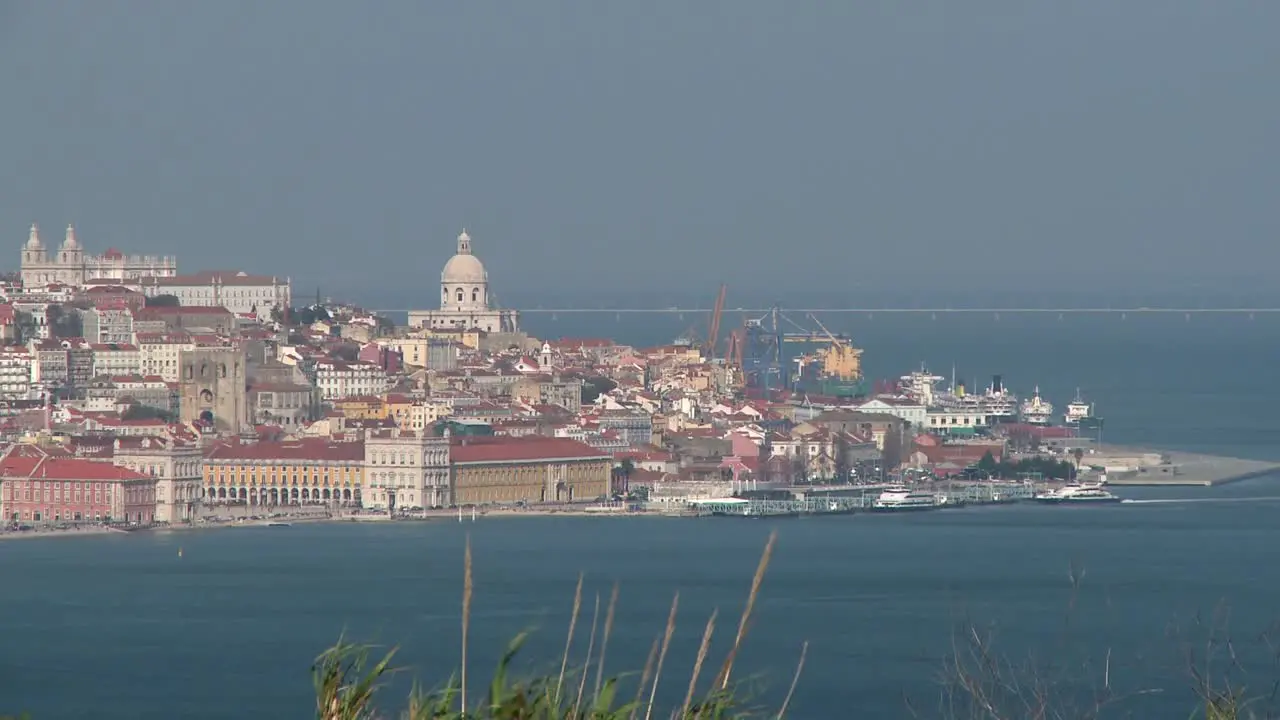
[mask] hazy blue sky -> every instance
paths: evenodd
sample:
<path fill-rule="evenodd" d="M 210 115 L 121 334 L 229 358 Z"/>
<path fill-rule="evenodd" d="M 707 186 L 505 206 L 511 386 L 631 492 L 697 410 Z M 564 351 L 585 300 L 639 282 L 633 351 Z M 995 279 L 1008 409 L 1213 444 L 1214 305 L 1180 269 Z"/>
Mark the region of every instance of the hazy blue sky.
<path fill-rule="evenodd" d="M 500 296 L 547 288 L 713 291 L 722 279 L 734 290 L 914 286 L 981 284 L 1107 286 L 1124 279 L 1157 287 L 1179 277 L 1217 284 L 1270 281 L 1280 257 L 1280 89 L 1280 3 L 1189 0 L 1034 2 L 724 0 L 720 2 L 235 2 L 49 2 L 0 0 L 0 225 L 3 267 L 15 266 L 29 222 L 38 221 L 51 240 L 72 220 L 89 249 L 176 253 L 182 269 L 235 268 L 293 275 L 303 293 L 316 285 L 371 300 L 435 303 L 440 269 L 465 224 Z"/>

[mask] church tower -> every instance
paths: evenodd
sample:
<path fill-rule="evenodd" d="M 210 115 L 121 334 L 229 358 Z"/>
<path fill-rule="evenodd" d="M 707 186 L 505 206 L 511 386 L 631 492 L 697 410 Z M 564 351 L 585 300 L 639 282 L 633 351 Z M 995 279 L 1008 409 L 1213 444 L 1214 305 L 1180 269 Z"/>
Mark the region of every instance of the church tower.
<path fill-rule="evenodd" d="M 61 264 L 79 266 L 83 264 L 83 249 L 76 237 L 74 226 L 69 224 L 67 227 L 64 242 L 59 253 L 59 261 Z"/>
<path fill-rule="evenodd" d="M 24 266 L 43 263 L 47 261 L 47 256 L 42 242 L 39 236 L 38 226 L 33 223 L 30 227 L 29 234 L 29 238 L 24 248 L 22 258 L 22 263 Z"/>

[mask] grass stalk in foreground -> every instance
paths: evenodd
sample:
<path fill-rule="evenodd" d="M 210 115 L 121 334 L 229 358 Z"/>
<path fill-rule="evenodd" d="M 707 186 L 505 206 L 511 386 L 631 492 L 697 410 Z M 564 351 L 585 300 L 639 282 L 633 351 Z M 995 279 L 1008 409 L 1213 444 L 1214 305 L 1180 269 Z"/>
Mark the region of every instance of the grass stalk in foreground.
<path fill-rule="evenodd" d="M 679 594 L 674 595 L 664 630 L 654 641 L 632 702 L 618 702 L 619 675 L 606 676 L 604 665 L 610 637 L 614 628 L 619 588 L 614 585 L 596 647 L 600 610 L 599 595 L 595 600 L 585 658 L 579 667 L 572 662 L 573 641 L 582 607 L 583 576 L 579 576 L 561 665 L 558 674 L 517 679 L 509 672 L 528 635 L 524 632 L 512 641 L 496 667 L 484 698 L 469 697 L 467 657 L 473 585 L 472 552 L 468 537 L 464 558 L 461 670 L 438 690 L 424 692 L 416 685 L 409 697 L 405 720 L 625 720 L 665 718 L 680 720 L 716 720 L 765 716 L 748 708 L 729 679 L 745 638 L 776 539 L 771 533 L 753 578 L 734 641 L 712 683 L 699 695 L 698 686 L 719 614 L 714 610 L 707 622 L 681 706 L 666 711 L 657 707 L 657 692 L 678 618 Z M 395 670 L 390 664 L 396 652 L 394 648 L 375 663 L 369 647 L 353 645 L 343 640 L 320 656 L 313 667 L 319 720 L 371 720 L 388 716 L 375 707 L 375 694 Z M 804 666 L 806 642 L 783 706 L 770 717 L 784 718 Z M 588 679 L 594 661 L 595 679 L 588 695 Z M 577 687 L 564 692 L 576 673 Z"/>

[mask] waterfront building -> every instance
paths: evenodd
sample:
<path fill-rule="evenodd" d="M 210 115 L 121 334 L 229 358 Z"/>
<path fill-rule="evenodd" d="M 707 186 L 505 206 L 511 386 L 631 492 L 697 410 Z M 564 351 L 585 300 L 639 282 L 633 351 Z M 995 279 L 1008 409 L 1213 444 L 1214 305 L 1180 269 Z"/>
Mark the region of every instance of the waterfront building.
<path fill-rule="evenodd" d="M 513 333 L 518 331 L 518 315 L 517 311 L 493 308 L 487 273 L 482 262 L 472 252 L 471 239 L 465 230 L 457 238 L 457 252 L 445 265 L 441 274 L 440 306 L 438 310 L 415 310 L 408 313 L 409 326 L 443 330 L 479 329 L 487 333 Z"/>
<path fill-rule="evenodd" d="M 68 226 L 63 243 L 56 253 L 49 253 L 39 235 L 38 227 L 34 224 L 30 228 L 28 239 L 22 250 L 20 271 L 23 287 L 30 288 L 57 283 L 80 288 L 90 284 L 124 284 L 133 283 L 144 277 L 174 277 L 177 271 L 176 257 L 168 256 L 127 256 L 112 247 L 101 255 L 88 255 L 77 239 L 74 227 Z"/>
<path fill-rule="evenodd" d="M 362 441 L 336 442 L 328 438 L 305 438 L 298 440 L 244 443 L 236 441 L 218 442 L 206 454 L 203 466 L 205 504 L 245 504 L 257 506 L 336 504 L 359 506 L 361 500 L 366 450 Z"/>
<path fill-rule="evenodd" d="M 265 275 L 253 275 L 240 271 L 204 271 L 193 274 L 145 277 L 139 283 L 142 293 L 148 297 L 171 295 L 177 297 L 181 306 L 211 306 L 222 307 L 235 314 L 270 317 L 272 310 L 289 308 L 291 300 L 291 283 L 289 279 Z"/>
<path fill-rule="evenodd" d="M 438 437 L 429 431 L 406 431 L 398 429 L 380 430 L 366 430 L 364 442 L 365 452 L 364 489 L 361 496 L 363 507 L 386 510 L 401 508 L 446 506 L 450 504 L 450 441 L 448 437 Z"/>
<path fill-rule="evenodd" d="M 452 501 L 457 505 L 525 502 L 529 503 L 587 501 L 609 494 L 611 484 L 612 456 L 580 442 L 566 438 L 466 436 L 452 438 L 450 453 L 453 472 Z"/>
<path fill-rule="evenodd" d="M 992 423 L 993 419 L 986 410 L 980 408 L 964 407 L 941 406 L 928 408 L 926 421 L 920 429 L 935 433 L 954 435 L 973 435 L 977 430 L 989 427 Z"/>
<path fill-rule="evenodd" d="M 165 523 L 192 522 L 197 515 L 202 493 L 202 452 L 198 443 L 167 437 L 144 436 L 140 437 L 115 437 L 113 444 L 113 464 L 155 479 L 155 521 Z"/>
<path fill-rule="evenodd" d="M 928 408 L 923 404 L 907 398 L 885 397 L 871 399 L 856 405 L 855 409 L 863 413 L 891 415 L 900 418 L 916 428 L 926 427 Z"/>
<path fill-rule="evenodd" d="M 152 524 L 155 512 L 155 478 L 104 462 L 53 455 L 32 445 L 20 444 L 11 447 L 0 460 L 0 502 L 4 520 L 31 523 L 113 522 L 136 524 Z"/>

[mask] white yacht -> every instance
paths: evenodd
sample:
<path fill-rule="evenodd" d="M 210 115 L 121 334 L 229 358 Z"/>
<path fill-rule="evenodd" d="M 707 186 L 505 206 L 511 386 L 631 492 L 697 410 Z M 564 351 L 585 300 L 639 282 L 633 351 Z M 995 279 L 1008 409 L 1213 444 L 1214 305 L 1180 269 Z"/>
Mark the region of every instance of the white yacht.
<path fill-rule="evenodd" d="M 1020 410 L 1020 414 L 1022 422 L 1033 425 L 1048 425 L 1053 415 L 1053 405 L 1041 397 L 1039 388 L 1037 386 L 1032 397 L 1023 403 Z"/>
<path fill-rule="evenodd" d="M 1050 504 L 1091 504 L 1120 502 L 1121 498 L 1104 489 L 1101 484 L 1082 485 L 1078 484 L 1069 484 L 1064 487 L 1037 495 L 1034 499 L 1038 502 Z"/>
<path fill-rule="evenodd" d="M 938 509 L 944 506 L 933 493 L 914 491 L 902 486 L 892 486 L 884 489 L 877 499 L 873 502 L 871 510 L 875 512 L 895 512 L 929 510 Z"/>

